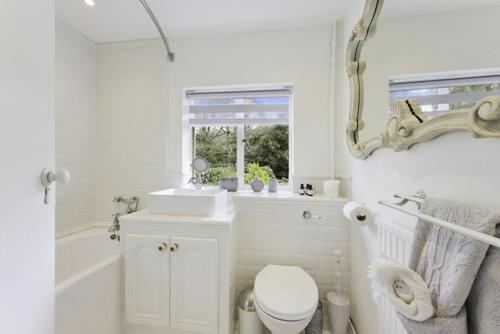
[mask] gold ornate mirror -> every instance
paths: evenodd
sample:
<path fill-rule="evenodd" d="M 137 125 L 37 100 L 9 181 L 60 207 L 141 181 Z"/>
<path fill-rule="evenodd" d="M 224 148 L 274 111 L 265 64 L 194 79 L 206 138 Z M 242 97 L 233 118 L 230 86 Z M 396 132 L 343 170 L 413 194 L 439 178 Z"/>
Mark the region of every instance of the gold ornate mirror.
<path fill-rule="evenodd" d="M 347 48 L 346 68 L 350 84 L 350 102 L 349 121 L 347 125 L 347 140 L 350 151 L 355 158 L 364 159 L 379 147 L 392 148 L 396 151 L 406 150 L 414 144 L 427 141 L 448 132 L 457 131 L 470 131 L 476 137 L 500 137 L 500 47 L 497 34 L 500 29 L 500 6 L 486 6 L 485 2 L 458 6 L 447 0 L 434 0 L 436 10 L 426 12 L 412 11 L 407 1 L 404 9 L 400 0 L 366 0 L 362 17 L 353 29 Z"/>

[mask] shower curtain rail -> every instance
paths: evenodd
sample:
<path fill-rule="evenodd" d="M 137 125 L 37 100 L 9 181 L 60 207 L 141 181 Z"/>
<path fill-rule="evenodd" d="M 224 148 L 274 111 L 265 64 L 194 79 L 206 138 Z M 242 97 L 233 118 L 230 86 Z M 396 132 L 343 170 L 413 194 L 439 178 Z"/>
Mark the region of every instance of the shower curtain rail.
<path fill-rule="evenodd" d="M 424 192 L 420 192 L 416 195 L 412 196 L 406 196 L 399 194 L 393 195 L 400 201 L 393 203 L 386 201 L 378 201 L 379 204 L 393 209 L 406 214 L 420 219 L 430 223 L 450 230 L 454 232 L 459 233 L 473 239 L 484 242 L 493 246 L 500 248 L 500 238 L 498 238 L 461 226 L 424 214 L 401 207 L 409 202 L 415 202 L 420 208 L 424 203 L 426 198 Z"/>
<path fill-rule="evenodd" d="M 159 22 L 150 7 L 146 1 L 147 0 L 139 0 L 150 17 L 158 31 L 160 35 L 164 45 L 167 51 L 169 61 L 172 62 L 174 61 L 175 55 L 171 49 L 170 48 L 165 34 Z"/>

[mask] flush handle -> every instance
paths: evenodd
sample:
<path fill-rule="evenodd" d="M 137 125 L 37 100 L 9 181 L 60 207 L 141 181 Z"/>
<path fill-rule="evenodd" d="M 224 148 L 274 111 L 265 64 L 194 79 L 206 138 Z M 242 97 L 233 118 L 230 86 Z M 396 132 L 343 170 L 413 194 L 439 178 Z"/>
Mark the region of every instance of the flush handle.
<path fill-rule="evenodd" d="M 310 212 L 312 211 L 304 211 L 302 215 L 305 220 L 309 220 L 314 219 L 321 220 L 323 217 L 320 215 L 314 215 Z"/>

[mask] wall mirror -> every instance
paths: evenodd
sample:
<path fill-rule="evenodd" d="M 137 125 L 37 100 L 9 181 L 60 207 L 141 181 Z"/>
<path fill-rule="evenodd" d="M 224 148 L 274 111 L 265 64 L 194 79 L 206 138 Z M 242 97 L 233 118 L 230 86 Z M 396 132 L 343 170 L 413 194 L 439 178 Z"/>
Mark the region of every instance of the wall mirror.
<path fill-rule="evenodd" d="M 461 1 L 440 0 L 424 1 L 377 0 L 366 0 L 362 16 L 354 28 L 348 45 L 346 68 L 350 83 L 350 112 L 347 127 L 348 145 L 354 157 L 364 159 L 378 148 L 385 147 L 399 151 L 407 149 L 416 143 L 425 142 L 450 131 L 468 131 L 477 137 L 500 137 L 500 44 L 497 39 L 500 28 L 500 3 L 491 0 Z"/>

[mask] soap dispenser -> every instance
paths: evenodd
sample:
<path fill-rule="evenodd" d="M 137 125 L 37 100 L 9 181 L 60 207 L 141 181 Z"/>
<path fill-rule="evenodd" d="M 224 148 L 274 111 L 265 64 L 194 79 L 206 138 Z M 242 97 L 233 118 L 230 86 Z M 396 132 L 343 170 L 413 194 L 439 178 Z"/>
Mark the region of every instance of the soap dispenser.
<path fill-rule="evenodd" d="M 277 193 L 278 189 L 278 185 L 277 178 L 276 178 L 273 173 L 272 175 L 269 179 L 268 190 L 269 193 Z"/>

